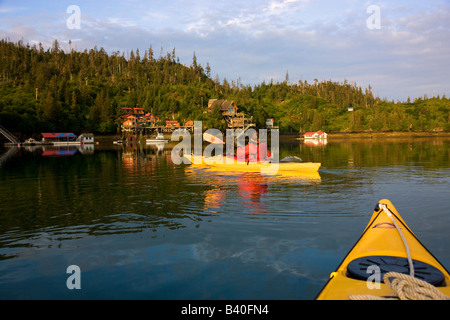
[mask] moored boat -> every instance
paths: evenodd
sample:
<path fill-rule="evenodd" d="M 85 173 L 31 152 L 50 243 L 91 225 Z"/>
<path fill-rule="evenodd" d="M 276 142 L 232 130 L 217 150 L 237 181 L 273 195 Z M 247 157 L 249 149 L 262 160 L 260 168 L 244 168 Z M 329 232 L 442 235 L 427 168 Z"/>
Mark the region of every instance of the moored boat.
<path fill-rule="evenodd" d="M 32 146 L 39 145 L 43 144 L 41 142 L 34 139 L 34 138 L 30 138 L 26 140 L 25 141 L 25 142 L 20 145 L 27 146 Z"/>
<path fill-rule="evenodd" d="M 379 299 L 395 298 L 416 300 L 431 299 L 448 299 L 450 294 L 450 274 L 442 264 L 430 253 L 409 228 L 396 209 L 389 200 L 385 199 L 379 201 L 367 226 L 359 239 L 335 271 L 331 273 L 330 278 L 318 295 L 316 300 Z"/>
<path fill-rule="evenodd" d="M 152 139 L 146 139 L 146 143 L 149 144 L 162 143 L 166 143 L 170 140 L 167 138 L 166 139 L 162 133 L 158 133 L 156 137 Z"/>

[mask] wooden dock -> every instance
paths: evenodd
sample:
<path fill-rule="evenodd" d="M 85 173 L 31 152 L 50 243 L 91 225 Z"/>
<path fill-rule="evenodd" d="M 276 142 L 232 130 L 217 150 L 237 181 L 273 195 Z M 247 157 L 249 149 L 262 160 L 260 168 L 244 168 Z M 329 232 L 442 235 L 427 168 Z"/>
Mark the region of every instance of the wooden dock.
<path fill-rule="evenodd" d="M 179 129 L 183 130 L 183 129 L 188 131 L 192 134 L 194 130 L 194 126 L 174 126 L 170 127 L 166 126 L 136 126 L 131 128 L 122 127 L 122 133 L 127 134 L 138 134 L 142 133 L 144 135 L 150 135 L 160 133 L 172 133 L 176 130 Z"/>
<path fill-rule="evenodd" d="M 5 145 L 9 145 L 16 146 L 20 143 L 20 140 L 16 137 L 4 127 L 2 126 L 0 126 L 0 133 L 10 142 L 5 144 Z"/>

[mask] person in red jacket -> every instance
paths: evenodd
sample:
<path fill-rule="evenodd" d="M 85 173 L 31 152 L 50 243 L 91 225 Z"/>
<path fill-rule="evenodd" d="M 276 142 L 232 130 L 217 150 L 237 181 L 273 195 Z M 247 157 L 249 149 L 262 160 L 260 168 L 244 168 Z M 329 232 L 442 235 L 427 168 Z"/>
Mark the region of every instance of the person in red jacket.
<path fill-rule="evenodd" d="M 271 154 L 267 146 L 267 142 L 258 143 L 257 133 L 254 129 L 250 134 L 248 144 L 243 147 L 238 148 L 237 153 L 237 159 L 240 161 L 244 161 L 249 163 L 270 161 Z M 246 156 L 245 157 L 245 161 L 244 159 L 242 155 Z"/>

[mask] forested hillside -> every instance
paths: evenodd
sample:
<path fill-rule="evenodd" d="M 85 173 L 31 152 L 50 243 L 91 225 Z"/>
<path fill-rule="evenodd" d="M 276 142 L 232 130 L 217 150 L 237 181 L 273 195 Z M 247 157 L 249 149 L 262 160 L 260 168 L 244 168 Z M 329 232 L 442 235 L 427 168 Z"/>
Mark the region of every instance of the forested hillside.
<path fill-rule="evenodd" d="M 290 83 L 286 73 L 286 81 L 279 83 L 263 83 L 253 86 L 242 84 L 240 80 L 220 80 L 218 75 L 212 77 L 209 64 L 203 65 L 198 62 L 194 52 L 191 64 L 187 66 L 180 63 L 175 51 L 155 53 L 151 46 L 143 53 L 137 49 L 126 53 L 116 52 L 109 54 L 102 48 L 94 48 L 80 52 L 73 50 L 64 53 L 56 40 L 51 48 L 1 40 L 0 48 L 0 123 L 11 131 L 25 135 L 47 131 L 63 131 L 105 133 L 116 133 L 118 129 L 118 119 L 122 113 L 122 107 L 141 107 L 165 120 L 174 117 L 179 120 L 204 120 L 207 124 L 211 115 L 204 114 L 209 98 L 234 100 L 241 111 L 253 116 L 253 121 L 260 127 L 264 125 L 266 118 L 273 118 L 282 132 L 291 132 L 323 130 L 328 132 L 377 131 L 450 131 L 449 116 L 450 102 L 445 96 L 412 98 L 404 102 L 387 101 L 373 96 L 372 88 L 364 88 L 348 82 L 321 81 Z"/>

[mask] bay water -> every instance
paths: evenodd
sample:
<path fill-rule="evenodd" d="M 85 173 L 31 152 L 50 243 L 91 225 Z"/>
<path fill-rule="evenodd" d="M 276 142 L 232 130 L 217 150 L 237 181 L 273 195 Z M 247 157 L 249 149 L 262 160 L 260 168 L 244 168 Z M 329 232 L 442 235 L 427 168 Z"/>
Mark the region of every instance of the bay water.
<path fill-rule="evenodd" d="M 378 200 L 386 198 L 390 200 L 419 239 L 446 267 L 450 269 L 450 191 L 449 138 L 411 138 L 406 139 L 368 139 L 330 140 L 325 144 L 306 144 L 302 141 L 280 145 L 280 158 L 295 155 L 307 162 L 321 162 L 319 177 L 266 176 L 253 174 L 215 172 L 172 163 L 170 144 L 159 150 L 153 146 L 120 146 L 108 141 L 82 148 L 1 148 L 0 177 L 0 299 L 91 299 L 236 300 L 313 300 L 329 277 L 362 233 Z M 80 289 L 69 289 L 67 267 L 78 265 Z"/>

